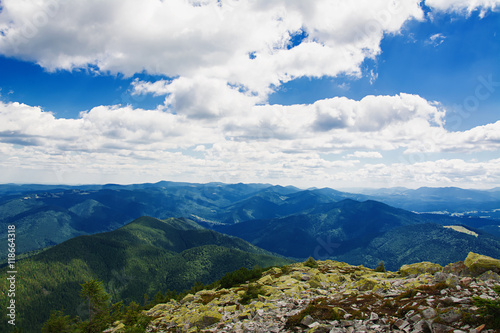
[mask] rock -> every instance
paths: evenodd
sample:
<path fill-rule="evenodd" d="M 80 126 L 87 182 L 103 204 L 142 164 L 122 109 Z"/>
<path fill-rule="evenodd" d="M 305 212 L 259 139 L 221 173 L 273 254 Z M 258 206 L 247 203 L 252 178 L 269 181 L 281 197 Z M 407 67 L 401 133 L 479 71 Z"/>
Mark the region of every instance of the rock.
<path fill-rule="evenodd" d="M 282 270 L 280 268 L 274 267 L 270 269 L 263 273 L 263 275 L 280 275 L 282 274 Z"/>
<path fill-rule="evenodd" d="M 308 326 L 312 324 L 312 323 L 316 321 L 309 315 L 306 316 L 302 319 L 300 323 L 303 325 Z"/>
<path fill-rule="evenodd" d="M 398 319 L 394 324 L 395 327 L 402 330 L 411 324 L 407 321 L 402 319 Z"/>
<path fill-rule="evenodd" d="M 414 325 L 412 333 L 430 333 L 432 332 L 431 328 L 426 320 L 421 320 Z"/>
<path fill-rule="evenodd" d="M 487 325 L 483 324 L 478 327 L 474 329 L 478 332 L 481 332 L 485 327 Z"/>
<path fill-rule="evenodd" d="M 425 273 L 434 274 L 437 272 L 442 271 L 443 267 L 441 265 L 429 262 L 419 262 L 421 263 L 417 263 L 409 265 L 403 265 L 399 270 L 400 274 L 403 276 L 408 276 L 417 274 L 417 275 Z"/>
<path fill-rule="evenodd" d="M 447 286 L 451 288 L 455 288 L 459 285 L 460 281 L 458 277 L 450 274 L 446 280 L 445 282 Z"/>
<path fill-rule="evenodd" d="M 218 312 L 214 311 L 207 311 L 205 312 L 198 315 L 200 316 L 194 316 L 192 317 L 194 326 L 203 328 L 209 326 L 218 322 L 222 319 L 222 315 Z"/>
<path fill-rule="evenodd" d="M 450 273 L 460 277 L 466 277 L 471 275 L 469 268 L 465 265 L 463 261 L 458 261 L 460 262 L 454 263 L 448 264 L 448 265 L 444 267 L 442 272 L 446 274 L 450 274 Z"/>
<path fill-rule="evenodd" d="M 192 302 L 197 299 L 199 298 L 192 294 L 188 294 L 179 302 L 182 304 L 190 302 Z"/>
<path fill-rule="evenodd" d="M 443 313 L 440 314 L 439 317 L 442 321 L 449 324 L 457 321 L 461 320 L 462 316 L 462 314 L 458 311 L 453 310 Z"/>
<path fill-rule="evenodd" d="M 433 282 L 435 283 L 444 282 L 448 278 L 449 274 L 442 272 L 436 272 L 434 276 L 434 278 Z"/>
<path fill-rule="evenodd" d="M 409 319 L 410 322 L 415 323 L 416 323 L 422 320 L 422 316 L 420 314 L 416 314 L 416 315 L 411 316 Z"/>
<path fill-rule="evenodd" d="M 259 296 L 246 305 L 238 303 L 247 286 L 242 285 L 227 289 L 202 291 L 188 295 L 180 302 L 172 301 L 157 305 L 144 313 L 154 318 L 147 327 L 146 332 L 180 332 L 184 333 L 199 332 L 290 332 L 299 330 L 311 333 L 382 332 L 411 333 L 426 333 L 457 332 L 479 333 L 482 328 L 475 329 L 462 323 L 462 313 L 471 313 L 472 319 L 478 319 L 477 309 L 470 300 L 474 295 L 489 300 L 497 297 L 493 287 L 499 283 L 494 280 L 499 273 L 485 271 L 478 277 L 458 277 L 457 270 L 465 271 L 465 264 L 448 265 L 442 271 L 435 271 L 440 265 L 425 263 L 403 266 L 400 273 L 391 272 L 377 273 L 367 268 L 329 261 L 318 261 L 318 268 L 311 268 L 298 264 L 293 264 L 279 274 L 273 269 L 265 272 L 255 285 L 260 285 Z M 121 333 L 118 322 L 106 331 L 112 333 Z M 433 286 L 446 281 L 451 287 L 442 289 L 444 284 Z M 317 304 L 322 306 L 307 309 L 310 304 Z M 298 317 L 305 309 L 307 315 Z"/>
<path fill-rule="evenodd" d="M 453 332 L 454 328 L 449 326 L 438 323 L 433 323 L 432 326 L 432 332 L 435 333 L 444 333 Z"/>
<path fill-rule="evenodd" d="M 321 325 L 321 324 L 317 322 L 313 322 L 312 324 L 308 325 L 306 325 L 310 328 L 315 328 Z"/>
<path fill-rule="evenodd" d="M 427 319 L 430 319 L 435 317 L 436 315 L 436 311 L 432 308 L 428 308 L 422 311 L 422 316 Z"/>
<path fill-rule="evenodd" d="M 356 285 L 360 291 L 366 291 L 371 290 L 377 285 L 378 281 L 374 279 L 370 278 L 364 278 L 366 277 L 362 278 L 356 283 Z"/>
<path fill-rule="evenodd" d="M 258 284 L 263 285 L 271 285 L 273 283 L 274 279 L 270 275 L 266 275 L 264 276 L 258 280 L 257 281 Z"/>
<path fill-rule="evenodd" d="M 489 257 L 471 252 L 470 251 L 467 257 L 464 262 L 465 266 L 470 270 L 473 276 L 478 276 L 485 272 L 490 270 L 496 273 L 500 273 L 500 260 Z"/>
<path fill-rule="evenodd" d="M 500 277 L 497 273 L 490 270 L 491 271 L 487 271 L 481 274 L 478 278 L 479 279 L 483 281 L 492 280 L 498 282 L 500 282 Z"/>
<path fill-rule="evenodd" d="M 116 326 L 111 328 L 104 330 L 103 333 L 118 333 L 125 332 L 125 325 L 122 323 L 120 322 L 116 323 L 116 322 L 112 325 Z"/>

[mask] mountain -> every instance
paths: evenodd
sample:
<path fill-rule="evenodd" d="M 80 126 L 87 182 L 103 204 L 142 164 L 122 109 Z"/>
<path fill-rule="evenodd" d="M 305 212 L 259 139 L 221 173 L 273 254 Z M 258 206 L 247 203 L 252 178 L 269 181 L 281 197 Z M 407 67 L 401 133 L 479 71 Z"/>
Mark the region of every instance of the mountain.
<path fill-rule="evenodd" d="M 444 265 L 462 260 L 470 252 L 476 252 L 495 257 L 500 258 L 500 239 L 480 230 L 464 226 L 444 226 L 432 223 L 424 223 L 395 228 L 371 240 L 365 247 L 356 249 L 340 255 L 335 255 L 331 258 L 344 260 L 354 264 L 362 264 L 373 268 L 382 260 L 388 269 L 393 270 L 403 265 L 424 261 L 430 261 Z"/>
<path fill-rule="evenodd" d="M 233 225 L 214 225 L 215 230 L 242 238 L 261 248 L 290 257 L 299 258 L 313 257 L 317 259 L 329 259 L 342 260 L 375 267 L 382 259 L 391 270 L 404 264 L 431 259 L 441 264 L 447 264 L 465 255 L 470 251 L 482 251 L 494 256 L 500 256 L 500 239 L 480 230 L 466 227 L 477 232 L 477 237 L 462 233 L 443 227 L 444 224 L 451 225 L 463 224 L 467 220 L 440 215 L 428 214 L 417 214 L 374 201 L 361 202 L 348 199 L 338 202 L 318 205 L 305 213 L 279 218 L 241 222 Z"/>
<path fill-rule="evenodd" d="M 164 181 L 152 184 L 66 186 L 32 185 L 0 185 L 0 225 L 17 225 L 18 253 L 33 251 L 58 244 L 65 240 L 82 235 L 87 235 L 114 230 L 141 216 L 150 216 L 161 219 L 186 217 L 206 227 L 217 229 L 222 226 L 250 221 L 289 218 L 295 219 L 300 215 L 314 214 L 318 217 L 325 213 L 322 209 L 347 199 L 359 201 L 378 201 L 411 211 L 443 211 L 448 209 L 447 214 L 412 217 L 423 222 L 446 224 L 464 224 L 500 236 L 499 222 L 484 217 L 500 217 L 500 192 L 494 190 L 488 191 L 465 190 L 454 188 L 424 188 L 413 190 L 401 188 L 383 189 L 364 194 L 355 194 L 337 191 L 329 188 L 303 190 L 293 187 L 274 186 L 267 184 L 228 184 L 216 183 L 200 184 L 169 182 Z M 465 208 L 488 208 L 490 211 L 464 212 Z M 0 229 L 0 240 L 7 238 L 7 228 Z M 462 220 L 451 220 L 450 214 L 463 216 Z M 5 258 L 7 248 L 0 248 L 0 257 Z M 312 244 L 317 243 L 317 235 L 307 240 Z M 359 221 L 363 221 L 368 214 L 359 214 Z M 330 237 L 328 231 L 325 237 Z"/>
<path fill-rule="evenodd" d="M 17 307 L 17 322 L 28 332 L 39 331 L 41 323 L 47 320 L 51 309 L 63 309 L 73 315 L 81 315 L 85 308 L 78 296 L 80 284 L 92 278 L 102 281 L 115 302 L 121 300 L 127 303 L 131 301 L 142 303 L 146 293 L 152 296 L 158 291 L 175 290 L 180 291 L 190 287 L 196 282 L 209 283 L 220 278 L 226 273 L 244 267 L 282 265 L 291 261 L 276 256 L 240 239 L 203 228 L 194 222 L 186 219 L 174 219 L 160 220 L 149 217 L 142 217 L 123 227 L 111 232 L 73 238 L 29 258 L 16 262 L 16 271 L 20 272 L 16 277 L 16 298 L 22 306 Z M 5 278 L 0 285 L 1 305 L 6 306 L 8 288 Z M 8 268 L 3 267 L 0 271 L 4 277 Z M 2 328 L 6 328 L 5 317 L 2 321 Z"/>
<path fill-rule="evenodd" d="M 223 184 L 219 183 L 199 184 L 167 182 L 163 181 L 153 184 L 115 185 L 117 184 L 76 186 L 24 185 L 0 185 L 0 225 L 17 225 L 18 253 L 33 251 L 58 244 L 65 240 L 82 235 L 87 235 L 114 230 L 141 216 L 150 216 L 161 219 L 172 217 L 187 217 L 207 226 L 215 224 L 231 224 L 249 220 L 277 218 L 295 214 L 308 210 L 318 205 L 346 198 L 348 194 L 329 189 L 311 190 L 304 191 L 290 186 L 286 187 L 263 184 Z M 7 239 L 6 228 L 0 228 L 0 239 Z M 6 249 L 0 248 L 0 256 L 5 259 Z"/>
<path fill-rule="evenodd" d="M 217 221 L 232 215 L 224 208 L 273 187 L 265 184 L 221 184 L 217 183 L 199 184 L 161 182 L 154 184 L 118 185 L 91 185 L 78 187 L 39 185 L 0 185 L 0 193 L 5 193 L 0 198 L 0 225 L 17 225 L 18 253 L 28 252 L 57 244 L 73 237 L 114 230 L 141 216 L 150 216 L 162 219 L 173 217 L 186 217 L 200 220 Z M 292 188 L 275 187 L 274 192 L 294 192 Z M 0 239 L 7 239 L 6 228 L 0 228 Z M 0 252 L 1 257 L 5 259 L 6 249 L 2 248 Z"/>
<path fill-rule="evenodd" d="M 426 187 L 422 187 L 414 190 L 405 188 L 373 189 L 361 190 L 361 193 L 374 200 L 378 200 L 393 206 L 413 211 L 422 212 L 442 212 L 446 211 L 450 213 L 471 213 L 483 211 L 489 214 L 488 217 L 500 219 L 500 212 L 494 212 L 500 208 L 500 190 L 496 189 L 486 190 L 480 190 L 464 189 L 453 187 L 441 187 L 434 188 Z"/>

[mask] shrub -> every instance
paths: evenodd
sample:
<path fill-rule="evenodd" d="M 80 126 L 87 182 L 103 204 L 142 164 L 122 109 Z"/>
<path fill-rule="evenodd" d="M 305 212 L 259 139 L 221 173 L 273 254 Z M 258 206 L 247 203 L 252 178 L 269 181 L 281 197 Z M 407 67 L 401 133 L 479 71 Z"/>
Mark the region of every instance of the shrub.
<path fill-rule="evenodd" d="M 473 302 L 475 306 L 479 307 L 479 312 L 480 316 L 484 319 L 486 324 L 491 328 L 496 329 L 500 329 L 500 297 L 493 300 L 483 299 L 479 297 L 474 297 Z M 500 296 L 500 286 L 496 286 L 494 289 L 496 293 Z"/>
<path fill-rule="evenodd" d="M 262 288 L 261 286 L 253 283 L 248 285 L 247 289 L 240 299 L 239 302 L 244 305 L 249 304 L 253 299 L 257 298 L 259 294 L 263 293 Z"/>
<path fill-rule="evenodd" d="M 304 265 L 312 268 L 318 268 L 318 264 L 316 260 L 314 258 L 310 257 L 304 262 Z"/>
<path fill-rule="evenodd" d="M 289 317 L 286 323 L 285 327 L 289 329 L 299 325 L 303 318 L 309 315 L 313 318 L 317 320 L 338 320 L 343 319 L 343 313 L 346 313 L 340 308 L 333 308 L 328 304 L 328 300 L 323 297 L 314 300 L 309 303 L 306 308 L 294 315 Z"/>
<path fill-rule="evenodd" d="M 385 262 L 381 261 L 380 262 L 378 265 L 375 269 L 376 272 L 386 272 L 385 265 L 384 267 L 384 263 Z"/>

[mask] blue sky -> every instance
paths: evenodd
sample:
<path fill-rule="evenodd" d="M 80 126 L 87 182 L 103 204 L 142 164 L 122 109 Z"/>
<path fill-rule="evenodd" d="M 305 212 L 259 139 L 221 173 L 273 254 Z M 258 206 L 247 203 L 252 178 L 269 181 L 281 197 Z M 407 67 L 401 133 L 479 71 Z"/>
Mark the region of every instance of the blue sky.
<path fill-rule="evenodd" d="M 56 0 L 43 0 L 39 5 L 2 1 L 0 28 L 0 182 L 72 183 L 131 183 L 170 180 L 201 182 L 266 182 L 285 185 L 342 187 L 447 186 L 490 188 L 500 185 L 500 35 L 500 1 L 402 1 L 395 8 L 382 1 L 338 5 L 335 1 L 294 2 L 278 1 L 198 1 L 178 0 L 167 3 L 156 0 L 67 4 Z"/>

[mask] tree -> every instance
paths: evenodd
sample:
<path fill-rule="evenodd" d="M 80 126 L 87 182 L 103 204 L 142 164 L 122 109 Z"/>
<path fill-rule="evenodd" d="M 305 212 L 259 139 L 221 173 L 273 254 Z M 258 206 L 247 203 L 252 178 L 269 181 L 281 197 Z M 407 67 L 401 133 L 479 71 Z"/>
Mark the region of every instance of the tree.
<path fill-rule="evenodd" d="M 88 305 L 88 310 L 89 316 L 88 323 L 84 323 L 83 327 L 85 332 L 101 332 L 105 329 L 110 317 L 110 310 L 108 304 L 110 297 L 105 291 L 100 281 L 93 279 L 81 284 L 82 288 L 80 292 L 80 295 Z"/>
<path fill-rule="evenodd" d="M 385 265 L 384 267 L 384 262 L 382 261 L 381 260 L 379 264 L 375 269 L 375 271 L 378 272 L 386 272 Z"/>
<path fill-rule="evenodd" d="M 75 326 L 75 320 L 68 315 L 64 315 L 63 311 L 52 311 L 49 319 L 45 323 L 41 329 L 42 333 L 65 333 L 74 332 Z"/>

